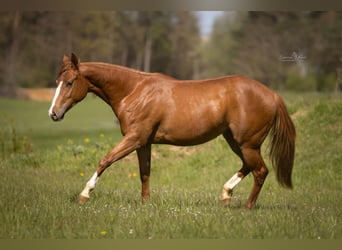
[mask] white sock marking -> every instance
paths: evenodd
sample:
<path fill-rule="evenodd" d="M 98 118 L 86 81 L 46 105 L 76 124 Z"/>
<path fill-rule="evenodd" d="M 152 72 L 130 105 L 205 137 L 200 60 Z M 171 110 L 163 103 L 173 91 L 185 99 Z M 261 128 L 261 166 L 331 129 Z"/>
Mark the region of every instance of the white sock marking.
<path fill-rule="evenodd" d="M 60 82 L 57 88 L 53 99 L 52 102 L 51 106 L 49 110 L 49 115 L 50 117 L 53 113 L 53 108 L 55 105 L 57 99 L 60 93 L 61 88 L 63 83 L 63 81 L 60 81 Z"/>
<path fill-rule="evenodd" d="M 99 178 L 98 177 L 97 172 L 95 172 L 93 176 L 91 178 L 87 184 L 92 190 L 95 186 Z"/>
<path fill-rule="evenodd" d="M 91 178 L 87 183 L 85 188 L 84 189 L 81 193 L 82 196 L 85 197 L 89 198 L 89 195 L 90 191 L 94 189 L 96 184 L 99 179 L 98 174 L 97 176 L 97 172 L 95 172 L 93 176 Z"/>
<path fill-rule="evenodd" d="M 224 185 L 224 189 L 228 191 L 228 190 L 232 190 L 242 179 L 243 178 L 239 177 L 237 173 L 235 175 L 231 177 L 232 178 L 228 180 Z"/>

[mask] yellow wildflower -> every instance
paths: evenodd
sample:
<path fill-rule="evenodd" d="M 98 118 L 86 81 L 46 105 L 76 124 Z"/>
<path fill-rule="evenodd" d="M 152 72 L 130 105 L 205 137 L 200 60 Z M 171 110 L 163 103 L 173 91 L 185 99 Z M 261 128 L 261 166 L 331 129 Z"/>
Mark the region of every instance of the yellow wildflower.
<path fill-rule="evenodd" d="M 105 230 L 103 230 L 99 233 L 104 236 L 107 234 L 107 231 Z"/>
<path fill-rule="evenodd" d="M 128 176 L 129 178 L 133 177 L 137 177 L 138 175 L 139 174 L 135 172 L 133 173 L 129 173 Z"/>
<path fill-rule="evenodd" d="M 87 144 L 91 141 L 90 140 L 87 136 L 84 140 L 84 143 Z"/>
<path fill-rule="evenodd" d="M 84 175 L 83 171 L 82 173 L 81 171 L 80 176 L 83 177 Z"/>

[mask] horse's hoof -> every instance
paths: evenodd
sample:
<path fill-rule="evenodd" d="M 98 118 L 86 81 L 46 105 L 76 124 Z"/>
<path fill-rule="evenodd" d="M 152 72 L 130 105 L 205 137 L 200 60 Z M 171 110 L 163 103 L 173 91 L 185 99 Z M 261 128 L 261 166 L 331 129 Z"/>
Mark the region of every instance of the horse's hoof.
<path fill-rule="evenodd" d="M 255 207 L 255 203 L 247 203 L 245 206 L 246 209 L 254 209 Z"/>
<path fill-rule="evenodd" d="M 221 205 L 224 207 L 228 207 L 230 203 L 231 199 L 230 197 L 228 198 L 222 199 L 221 201 Z"/>
<path fill-rule="evenodd" d="M 150 200 L 150 196 L 148 195 L 144 196 L 142 196 L 141 199 L 142 204 L 148 203 Z"/>
<path fill-rule="evenodd" d="M 225 207 L 229 206 L 231 199 L 232 198 L 225 198 L 227 199 L 223 199 L 221 200 L 221 204 L 224 208 Z"/>
<path fill-rule="evenodd" d="M 86 203 L 89 199 L 89 197 L 84 197 L 86 196 L 79 195 L 78 202 L 78 204 L 82 205 Z"/>
<path fill-rule="evenodd" d="M 233 191 L 232 189 L 227 190 L 224 188 L 222 189 L 221 200 L 221 204 L 223 207 L 227 207 L 230 204 Z"/>

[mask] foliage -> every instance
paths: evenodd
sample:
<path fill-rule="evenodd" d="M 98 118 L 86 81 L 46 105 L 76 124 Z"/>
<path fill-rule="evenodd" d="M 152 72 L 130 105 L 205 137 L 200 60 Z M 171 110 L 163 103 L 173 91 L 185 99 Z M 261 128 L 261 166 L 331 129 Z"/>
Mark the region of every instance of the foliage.
<path fill-rule="evenodd" d="M 342 13 L 334 11 L 326 12 L 242 12 L 234 13 L 228 12 L 216 21 L 213 32 L 205 49 L 211 52 L 204 54 L 203 67 L 208 67 L 207 71 L 212 71 L 211 75 L 219 75 L 232 73 L 245 75 L 254 78 L 275 89 L 283 90 L 318 91 L 339 91 L 341 87 L 341 60 L 342 42 L 339 30 L 342 28 Z M 209 66 L 214 65 L 214 70 Z M 298 86 L 301 82 L 304 86 Z M 233 13 L 235 17 L 232 22 Z M 295 80 L 299 81 L 294 85 Z M 327 77 L 331 79 L 327 82 Z"/>
<path fill-rule="evenodd" d="M 232 59 L 234 55 L 234 51 L 239 41 L 234 38 L 234 34 L 239 30 L 240 30 L 241 26 L 238 22 L 234 21 L 234 12 L 227 12 L 226 14 L 216 20 L 214 24 L 212 33 L 202 45 L 200 49 L 201 53 L 201 73 L 199 78 L 210 77 L 215 77 L 230 74 L 234 74 L 233 63 Z"/>
<path fill-rule="evenodd" d="M 0 95 L 12 95 L 16 86 L 29 87 L 53 87 L 55 78 L 58 72 L 62 55 L 73 51 L 80 56 L 82 61 L 102 61 L 126 66 L 145 71 L 161 72 L 182 79 L 194 79 L 221 76 L 228 74 L 240 74 L 254 78 L 277 90 L 288 90 L 334 92 L 340 92 L 342 81 L 341 53 L 342 47 L 340 32 L 342 28 L 342 12 L 334 11 L 300 11 L 238 12 L 228 11 L 216 20 L 211 34 L 207 38 L 200 37 L 197 18 L 194 12 L 181 11 L 177 12 L 147 11 L 104 11 L 60 12 L 17 11 L 0 13 L 0 55 L 3 59 L 0 63 Z M 296 85 L 296 81 L 303 83 L 303 87 Z"/>
<path fill-rule="evenodd" d="M 6 114 L 2 114 L 0 117 L 0 124 L 1 128 L 0 135 L 0 158 L 3 160 L 7 158 L 13 154 L 30 155 L 33 150 L 33 145 L 30 139 L 27 135 L 19 136 L 17 132 L 17 129 L 15 125 L 15 119 L 10 117 Z"/>
<path fill-rule="evenodd" d="M 101 61 L 118 64 L 146 71 L 157 71 L 169 74 L 179 78 L 191 78 L 193 74 L 193 68 L 187 55 L 195 52 L 194 44 L 198 43 L 199 33 L 197 26 L 197 20 L 192 12 L 148 12 L 144 11 L 104 12 L 39 12 L 17 11 L 13 12 L 4 12 L 0 14 L 0 29 L 2 34 L 9 34 L 9 36 L 0 36 L 0 55 L 5 59 L 0 65 L 4 72 L 1 72 L 0 83 L 2 92 L 6 91 L 6 86 L 43 87 L 54 86 L 54 78 L 58 72 L 63 54 L 68 54 L 73 51 L 79 55 L 82 61 Z"/>
<path fill-rule="evenodd" d="M 195 239 L 338 239 L 342 238 L 341 217 L 341 170 L 342 96 L 311 93 L 298 94 L 283 93 L 297 130 L 296 158 L 293 175 L 294 190 L 286 190 L 277 185 L 272 167 L 260 195 L 256 209 L 250 211 L 243 208 L 253 183 L 253 178 L 249 175 L 234 190 L 233 201 L 229 208 L 219 207 L 220 188 L 239 169 L 241 162 L 231 151 L 222 137 L 208 143 L 194 147 L 173 147 L 165 145 L 154 145 L 152 150 L 151 201 L 145 204 L 140 203 L 140 183 L 136 155 L 130 155 L 112 166 L 102 176 L 88 203 L 81 207 L 75 203 L 78 194 L 95 170 L 100 157 L 120 140 L 120 133 L 117 127 L 106 124 L 112 119 L 97 99 L 88 98 L 78 106 L 60 123 L 52 123 L 46 115 L 46 103 L 36 103 L 5 99 L 0 99 L 0 109 L 3 114 L 9 112 L 15 120 L 11 126 L 17 128 L 16 137 L 20 138 L 28 132 L 32 145 L 32 157 L 28 159 L 20 152 L 12 152 L 10 157 L 1 157 L 0 196 L 0 238 L 25 239 L 170 239 L 178 238 Z M 11 139 L 11 130 L 7 129 L 2 136 Z M 6 123 L 1 116 L 1 124 Z M 80 124 L 86 128 L 81 129 Z"/>
<path fill-rule="evenodd" d="M 299 74 L 298 72 L 294 72 L 290 71 L 291 72 L 287 78 L 285 82 L 285 84 L 284 88 L 299 92 L 309 92 L 313 90 L 317 89 L 317 81 L 314 75 L 312 74 L 308 75 L 304 77 Z"/>

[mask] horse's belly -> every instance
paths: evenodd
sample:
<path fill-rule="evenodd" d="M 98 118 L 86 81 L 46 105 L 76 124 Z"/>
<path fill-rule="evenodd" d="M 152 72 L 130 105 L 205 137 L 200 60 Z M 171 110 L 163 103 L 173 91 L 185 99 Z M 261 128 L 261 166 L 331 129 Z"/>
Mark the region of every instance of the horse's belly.
<path fill-rule="evenodd" d="M 217 126 L 213 126 L 208 123 L 199 121 L 192 124 L 185 122 L 180 122 L 179 120 L 178 125 L 174 126 L 161 126 L 157 131 L 154 137 L 154 143 L 159 144 L 169 144 L 181 146 L 188 146 L 201 144 L 206 142 L 215 138 L 224 132 L 228 128 L 223 124 L 214 124 Z"/>

